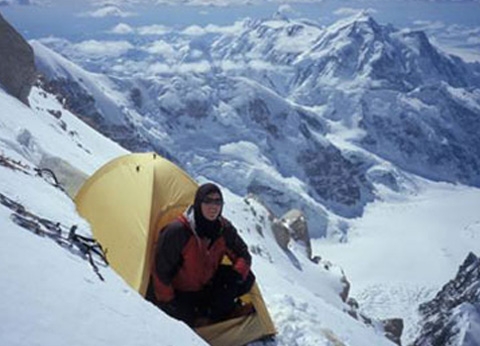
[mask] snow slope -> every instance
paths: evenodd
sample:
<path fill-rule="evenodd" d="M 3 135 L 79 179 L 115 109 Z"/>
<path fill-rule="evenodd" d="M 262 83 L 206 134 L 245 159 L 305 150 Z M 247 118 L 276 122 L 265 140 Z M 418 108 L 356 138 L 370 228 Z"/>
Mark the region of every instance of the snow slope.
<path fill-rule="evenodd" d="M 87 261 L 72 250 L 60 246 L 49 238 L 39 236 L 13 223 L 11 215 L 13 211 L 2 204 L 0 208 L 0 290 L 2 297 L 0 304 L 0 344 L 16 346 L 37 345 L 100 345 L 124 344 L 147 345 L 202 345 L 202 341 L 185 325 L 169 318 L 133 291 L 108 267 L 100 266 L 99 271 L 106 281 L 100 281 Z M 271 233 L 267 210 L 252 199 L 243 199 L 224 188 L 227 203 L 226 213 L 247 241 L 254 255 L 253 267 L 258 277 L 258 282 L 279 333 L 274 345 L 331 345 L 333 340 L 344 345 L 392 345 L 378 329 L 359 322 L 343 311 L 347 308 L 338 295 L 342 288 L 340 268 L 333 266 L 328 270 L 310 261 L 294 246 L 287 252 L 282 251 L 276 244 Z M 42 156 L 59 157 L 73 164 L 76 168 L 89 174 L 109 159 L 126 153 L 118 145 L 102 137 L 80 122 L 61 106 L 54 97 L 35 87 L 30 96 L 31 110 L 0 90 L 0 153 L 3 161 L 0 167 L 0 193 L 7 198 L 21 204 L 31 213 L 62 224 L 67 229 L 72 225 L 79 225 L 79 234 L 90 235 L 89 225 L 76 213 L 74 204 L 65 193 L 34 173 L 34 169 Z M 62 111 L 60 119 L 53 115 L 55 111 Z"/>
<path fill-rule="evenodd" d="M 341 266 L 352 283 L 351 295 L 359 301 L 362 310 L 368 315 L 380 318 L 403 317 L 406 325 L 402 343 L 412 342 L 417 332 L 419 316 L 417 310 L 419 304 L 433 298 L 442 286 L 454 277 L 459 267 L 469 252 L 480 253 L 480 217 L 477 210 L 480 205 L 480 190 L 464 186 L 418 180 L 418 193 L 410 195 L 391 195 L 368 206 L 363 217 L 353 220 L 349 223 L 348 240 L 343 243 L 334 243 L 325 239 L 313 241 L 314 251 Z"/>
<path fill-rule="evenodd" d="M 1 239 L 0 264 L 0 291 L 2 295 L 0 302 L 0 345 L 102 345 L 121 344 L 150 345 L 161 339 L 167 345 L 204 345 L 188 328 L 165 317 L 133 291 L 109 268 L 100 269 L 106 283 L 101 282 L 85 260 L 47 238 L 40 237 L 16 225 L 11 219 L 11 210 L 0 204 L 0 235 Z M 0 95 L 1 112 L 0 121 L 0 152 L 2 156 L 21 163 L 25 168 L 23 172 L 0 166 L 0 193 L 22 204 L 32 213 L 68 226 L 77 224 L 82 234 L 90 234 L 89 226 L 76 212 L 74 204 L 67 195 L 36 175 L 33 169 L 44 155 L 60 157 L 86 172 L 91 173 L 107 160 L 125 153 L 118 145 L 92 131 L 83 123 L 63 109 L 52 96 L 34 88 L 30 99 L 34 112 L 1 90 Z M 73 138 L 59 126 L 59 121 L 47 111 L 60 109 L 68 129 L 77 133 Z M 166 327 L 172 332 L 165 336 Z"/>

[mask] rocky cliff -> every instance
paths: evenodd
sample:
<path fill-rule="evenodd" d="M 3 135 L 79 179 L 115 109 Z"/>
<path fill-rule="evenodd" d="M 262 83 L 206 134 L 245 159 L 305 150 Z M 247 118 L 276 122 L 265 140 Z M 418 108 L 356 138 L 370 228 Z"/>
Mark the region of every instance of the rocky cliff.
<path fill-rule="evenodd" d="M 420 306 L 419 311 L 423 318 L 420 336 L 414 341 L 413 346 L 476 346 L 480 345 L 480 258 L 471 252 L 460 267 L 455 278 L 444 286 L 434 299 Z"/>
<path fill-rule="evenodd" d="M 0 14 L 0 83 L 8 93 L 22 101 L 23 103 L 28 104 L 27 97 L 36 78 L 36 70 L 34 62 L 34 55 L 33 50 L 26 41 Z"/>

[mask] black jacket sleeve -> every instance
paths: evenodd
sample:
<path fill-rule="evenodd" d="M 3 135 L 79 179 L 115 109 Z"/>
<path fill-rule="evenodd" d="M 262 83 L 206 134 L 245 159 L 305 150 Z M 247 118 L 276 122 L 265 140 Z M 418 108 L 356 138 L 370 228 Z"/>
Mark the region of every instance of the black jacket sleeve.
<path fill-rule="evenodd" d="M 190 233 L 180 221 L 176 220 L 166 226 L 160 233 L 157 244 L 155 258 L 156 274 L 163 284 L 169 285 L 183 263 L 182 251 L 190 236 Z"/>
<path fill-rule="evenodd" d="M 239 259 L 243 259 L 243 260 L 248 267 L 250 267 L 252 259 L 248 249 L 247 245 L 240 236 L 237 231 L 235 227 L 227 220 L 223 219 L 224 226 L 223 233 L 225 240 L 227 248 L 227 254 L 233 263 L 234 268 Z"/>

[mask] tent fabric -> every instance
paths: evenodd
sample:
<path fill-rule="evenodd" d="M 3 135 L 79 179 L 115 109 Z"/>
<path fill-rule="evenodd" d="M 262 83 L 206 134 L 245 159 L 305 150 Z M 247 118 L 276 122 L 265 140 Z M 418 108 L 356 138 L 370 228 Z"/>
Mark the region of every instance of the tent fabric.
<path fill-rule="evenodd" d="M 268 312 L 257 284 L 255 283 L 251 290 L 247 295 L 246 299 L 251 301 L 255 307 L 256 313 L 251 315 L 241 317 L 225 321 L 209 326 L 195 329 L 197 333 L 213 346 L 240 346 L 263 337 L 267 337 L 276 334 L 275 328 Z"/>
<path fill-rule="evenodd" d="M 184 210 L 193 200 L 197 185 L 188 175 L 172 163 L 155 154 L 133 154 L 120 157 L 108 163 L 97 171 L 92 177 L 87 180 L 78 193 L 75 200 L 79 213 L 89 221 L 92 226 L 94 235 L 106 250 L 109 263 L 126 281 L 133 288 L 144 295 L 147 289 L 150 271 L 152 253 L 156 234 L 155 230 L 160 229 Z"/>
<path fill-rule="evenodd" d="M 171 162 L 154 153 L 141 153 L 122 156 L 111 161 L 94 173 L 82 186 L 74 199 L 79 213 L 90 222 L 94 236 L 103 246 L 110 264 L 129 285 L 144 296 L 148 287 L 153 258 L 154 245 L 158 237 L 158 231 L 184 211 L 193 201 L 195 193 L 198 187 L 197 183 L 182 170 Z M 246 299 L 251 300 L 255 307 L 257 313 L 196 329 L 196 332 L 213 346 L 229 346 L 242 345 L 257 339 L 275 334 L 275 330 L 257 285 L 255 284 L 251 291 L 246 295 Z"/>

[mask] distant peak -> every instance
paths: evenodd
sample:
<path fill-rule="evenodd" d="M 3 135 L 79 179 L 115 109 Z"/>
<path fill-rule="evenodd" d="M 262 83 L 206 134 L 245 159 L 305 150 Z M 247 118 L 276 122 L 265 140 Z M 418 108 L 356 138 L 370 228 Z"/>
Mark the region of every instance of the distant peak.
<path fill-rule="evenodd" d="M 461 265 L 460 270 L 470 267 L 472 264 L 476 264 L 479 262 L 479 258 L 472 252 L 469 252 L 463 264 Z"/>
<path fill-rule="evenodd" d="M 371 16 L 370 11 L 365 9 L 361 9 L 363 10 L 360 10 L 356 13 L 351 16 L 351 18 L 356 18 L 357 21 L 366 21 L 373 20 Z"/>
<path fill-rule="evenodd" d="M 352 33 L 360 33 L 358 34 L 370 33 L 377 34 L 383 32 L 389 32 L 394 31 L 394 28 L 390 26 L 383 26 L 377 23 L 368 10 L 363 10 L 342 19 L 329 26 L 328 29 L 331 33 L 340 32 L 346 31 Z"/>
<path fill-rule="evenodd" d="M 371 26 L 375 26 L 378 27 L 379 25 L 374 19 L 368 10 L 360 10 L 360 11 L 344 18 L 340 20 L 335 24 L 343 26 L 353 25 L 359 23 L 365 23 Z"/>

